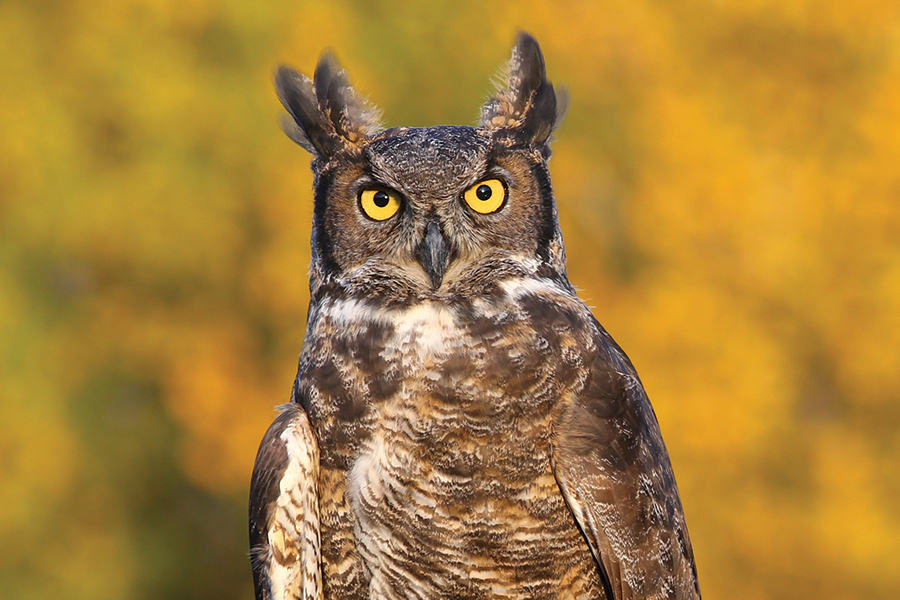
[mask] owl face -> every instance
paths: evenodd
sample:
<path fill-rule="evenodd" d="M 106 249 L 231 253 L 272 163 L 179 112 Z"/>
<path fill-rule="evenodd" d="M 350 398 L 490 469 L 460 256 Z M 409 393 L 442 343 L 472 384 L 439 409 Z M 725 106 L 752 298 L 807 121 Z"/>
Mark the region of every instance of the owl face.
<path fill-rule="evenodd" d="M 313 241 L 313 287 L 332 282 L 359 293 L 402 298 L 476 294 L 505 274 L 563 273 L 562 246 L 546 161 L 549 155 L 548 138 L 561 117 L 552 85 L 546 79 L 539 49 L 520 42 L 512 55 L 508 88 L 501 89 L 483 108 L 483 127 L 443 126 L 424 128 L 394 128 L 375 133 L 371 113 L 360 101 L 331 56 L 322 58 L 313 81 L 283 67 L 276 80 L 279 96 L 293 118 L 286 126 L 287 134 L 314 154 L 315 198 Z"/>
<path fill-rule="evenodd" d="M 512 148 L 494 139 L 491 133 L 481 128 L 443 126 L 427 128 L 390 130 L 378 136 L 356 153 L 331 162 L 320 171 L 317 184 L 323 201 L 315 209 L 322 212 L 323 233 L 317 240 L 317 254 L 330 253 L 332 267 L 345 283 L 360 286 L 380 277 L 402 278 L 406 287 L 420 295 L 457 290 L 475 271 L 504 263 L 539 263 L 548 252 L 548 246 L 557 228 L 544 157 L 529 148 Z"/>

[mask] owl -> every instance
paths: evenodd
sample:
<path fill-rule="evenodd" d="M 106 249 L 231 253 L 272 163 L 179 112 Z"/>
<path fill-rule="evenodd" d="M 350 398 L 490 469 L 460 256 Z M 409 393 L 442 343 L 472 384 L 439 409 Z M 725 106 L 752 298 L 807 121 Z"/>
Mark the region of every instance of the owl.
<path fill-rule="evenodd" d="M 313 155 L 314 201 L 308 323 L 292 395 L 262 439 L 252 477 L 250 497 L 251 561 L 257 600 L 456 599 L 700 599 L 692 549 L 672 469 L 653 410 L 632 363 L 586 307 L 567 278 L 565 256 L 548 166 L 550 138 L 565 113 L 566 99 L 548 80 L 538 42 L 525 33 L 520 35 L 502 81 L 482 109 L 481 125 L 379 129 L 374 111 L 357 95 L 332 55 L 322 57 L 312 80 L 285 66 L 276 71 L 276 91 L 288 114 L 283 121 L 287 135 Z"/>

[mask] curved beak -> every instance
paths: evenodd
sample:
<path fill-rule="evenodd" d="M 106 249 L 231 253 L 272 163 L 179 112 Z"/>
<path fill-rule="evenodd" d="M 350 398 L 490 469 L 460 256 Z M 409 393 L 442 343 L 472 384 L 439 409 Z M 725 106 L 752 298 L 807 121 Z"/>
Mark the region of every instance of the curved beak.
<path fill-rule="evenodd" d="M 433 289 L 438 289 L 442 282 L 444 274 L 448 265 L 449 251 L 449 245 L 437 222 L 432 220 L 427 227 L 425 236 L 417 249 L 417 259 L 430 277 Z"/>

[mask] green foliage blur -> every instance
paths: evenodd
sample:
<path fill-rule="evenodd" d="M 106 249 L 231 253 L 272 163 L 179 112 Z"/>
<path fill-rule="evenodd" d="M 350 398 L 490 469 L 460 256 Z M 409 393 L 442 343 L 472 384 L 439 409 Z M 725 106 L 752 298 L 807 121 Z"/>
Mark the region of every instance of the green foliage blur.
<path fill-rule="evenodd" d="M 568 85 L 573 99 L 551 163 L 573 281 L 638 367 L 657 411 L 679 481 L 706 599 L 892 599 L 900 597 L 900 145 L 900 4 L 887 0 L 805 0 L 411 1 L 3 0 L 0 11 L 0 596 L 14 600 L 250 599 L 252 595 L 246 543 L 246 498 L 254 451 L 278 404 L 288 400 L 305 325 L 311 208 L 309 156 L 281 133 L 271 74 L 280 62 L 310 73 L 321 50 L 334 47 L 360 90 L 384 109 L 387 125 L 473 124 L 520 27 L 536 35 L 545 50 L 550 78 Z"/>

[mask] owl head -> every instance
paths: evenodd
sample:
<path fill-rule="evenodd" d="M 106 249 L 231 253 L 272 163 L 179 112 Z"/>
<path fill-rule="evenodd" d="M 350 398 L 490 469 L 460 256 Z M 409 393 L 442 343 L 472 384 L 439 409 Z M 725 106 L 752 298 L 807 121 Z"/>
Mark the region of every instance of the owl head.
<path fill-rule="evenodd" d="M 547 80 L 543 56 L 535 39 L 522 32 L 514 49 L 504 78 L 482 109 L 481 126 L 397 127 L 380 131 L 376 112 L 361 99 L 332 55 L 322 57 L 311 79 L 288 67 L 279 67 L 276 76 L 277 93 L 288 113 L 282 123 L 289 137 L 313 154 L 315 204 L 312 243 L 311 287 L 314 299 L 321 289 L 339 286 L 350 294 L 405 302 L 428 298 L 459 298 L 483 293 L 508 277 L 539 276 L 565 281 L 565 257 L 547 165 L 550 136 L 563 117 L 567 101 Z"/>

